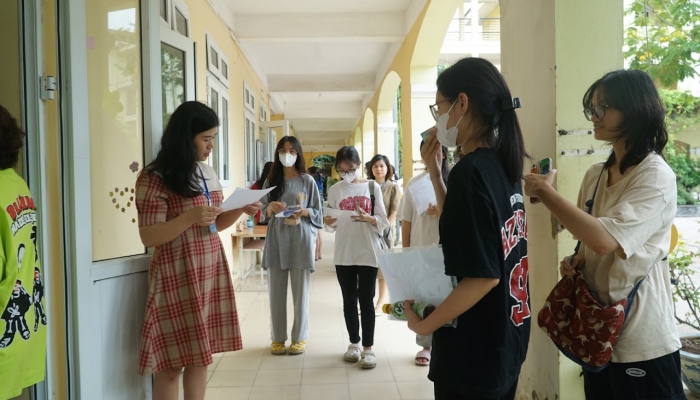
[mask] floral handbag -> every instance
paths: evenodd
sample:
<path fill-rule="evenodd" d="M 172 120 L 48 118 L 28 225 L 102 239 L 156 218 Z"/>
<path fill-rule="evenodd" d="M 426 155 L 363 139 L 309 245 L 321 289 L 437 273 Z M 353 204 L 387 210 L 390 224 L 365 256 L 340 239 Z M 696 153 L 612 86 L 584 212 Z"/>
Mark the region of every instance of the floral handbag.
<path fill-rule="evenodd" d="M 595 372 L 603 370 L 611 359 L 614 347 L 622 330 L 623 325 L 639 287 L 645 278 L 638 281 L 628 297 L 608 306 L 600 304 L 592 295 L 588 286 L 580 272 L 571 277 L 564 277 L 554 288 L 547 298 L 544 306 L 538 315 L 538 324 L 564 355 L 587 370 Z M 596 185 L 592 199 L 586 202 L 587 213 L 591 213 L 596 193 L 604 168 Z M 573 255 L 578 253 L 581 244 L 579 240 Z"/>

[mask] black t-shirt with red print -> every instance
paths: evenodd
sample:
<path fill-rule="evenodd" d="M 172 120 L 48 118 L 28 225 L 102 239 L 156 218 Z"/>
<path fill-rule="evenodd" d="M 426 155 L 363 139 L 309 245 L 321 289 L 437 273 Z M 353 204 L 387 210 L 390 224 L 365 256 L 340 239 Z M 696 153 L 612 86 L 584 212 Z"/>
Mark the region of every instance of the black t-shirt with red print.
<path fill-rule="evenodd" d="M 440 221 L 440 235 L 444 253 L 446 274 L 458 278 L 495 278 L 500 280 L 498 285 L 469 310 L 458 317 L 457 328 L 441 328 L 433 334 L 433 347 L 429 378 L 438 385 L 468 395 L 490 398 L 505 394 L 517 379 L 526 356 L 530 332 L 531 314 L 528 283 L 527 226 L 521 184 L 512 185 L 496 152 L 490 149 L 481 148 L 463 157 L 450 173 L 447 193 Z"/>

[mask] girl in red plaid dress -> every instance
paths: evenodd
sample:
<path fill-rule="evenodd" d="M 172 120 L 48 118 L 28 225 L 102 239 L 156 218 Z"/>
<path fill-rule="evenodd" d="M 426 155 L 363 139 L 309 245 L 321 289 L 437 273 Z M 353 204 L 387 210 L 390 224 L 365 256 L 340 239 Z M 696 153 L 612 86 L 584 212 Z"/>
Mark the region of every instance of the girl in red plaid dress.
<path fill-rule="evenodd" d="M 161 149 L 154 161 L 146 167 L 138 177 L 136 185 L 136 205 L 138 210 L 140 238 L 146 247 L 156 247 L 149 270 L 149 287 L 139 364 L 139 374 L 154 374 L 153 400 L 176 400 L 178 396 L 178 379 L 183 369 L 184 396 L 186 400 L 203 400 L 206 391 L 207 365 L 212 364 L 212 354 L 240 350 L 242 346 L 233 288 L 225 254 L 217 231 L 225 230 L 237 221 L 242 214 L 254 215 L 258 211 L 260 203 L 241 209 L 224 212 L 218 207 L 223 199 L 221 186 L 214 170 L 205 162 L 211 152 L 219 121 L 214 111 L 205 105 L 194 101 L 182 104 L 172 115 L 162 137 Z"/>

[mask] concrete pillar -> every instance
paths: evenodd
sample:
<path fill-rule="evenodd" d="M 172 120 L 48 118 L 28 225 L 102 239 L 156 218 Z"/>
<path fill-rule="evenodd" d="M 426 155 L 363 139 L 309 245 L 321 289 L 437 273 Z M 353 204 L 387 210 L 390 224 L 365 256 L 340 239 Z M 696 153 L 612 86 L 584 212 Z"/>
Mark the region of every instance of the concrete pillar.
<path fill-rule="evenodd" d="M 502 71 L 508 82 L 513 95 L 522 98 L 523 108 L 518 112 L 528 151 L 535 159 L 551 157 L 558 172 L 557 190 L 575 202 L 583 175 L 590 165 L 605 158 L 610 152 L 587 133 L 593 126 L 583 117 L 581 100 L 587 88 L 607 71 L 623 68 L 622 48 L 623 42 L 623 0 L 592 0 L 584 2 L 565 0 L 501 0 L 501 23 Z M 532 332 L 528 356 L 521 374 L 519 393 L 527 398 L 576 400 L 584 398 L 580 368 L 558 353 L 556 348 L 537 325 L 537 314 L 542 307 L 547 296 L 558 280 L 558 263 L 564 256 L 572 253 L 575 243 L 567 231 L 553 239 L 550 213 L 543 206 L 527 204 L 529 234 L 530 288 L 532 312 Z M 558 132 L 569 132 L 574 134 L 563 135 Z M 586 154 L 591 149 L 596 150 L 593 154 Z"/>

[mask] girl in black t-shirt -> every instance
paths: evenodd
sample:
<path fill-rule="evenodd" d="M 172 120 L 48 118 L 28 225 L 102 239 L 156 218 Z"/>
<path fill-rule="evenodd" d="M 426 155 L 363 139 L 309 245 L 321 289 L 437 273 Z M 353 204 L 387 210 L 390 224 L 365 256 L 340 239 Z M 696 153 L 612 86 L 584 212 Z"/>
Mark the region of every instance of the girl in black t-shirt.
<path fill-rule="evenodd" d="M 442 214 L 440 221 L 440 234 L 445 262 L 445 273 L 456 278 L 459 283 L 448 297 L 429 317 L 421 321 L 412 311 L 408 311 L 409 328 L 420 335 L 433 334 L 433 347 L 429 378 L 434 382 L 435 399 L 514 399 L 521 366 L 526 354 L 530 328 L 526 221 L 521 186 L 524 160 L 527 156 L 515 109 L 519 107 L 519 99 L 513 99 L 502 75 L 490 62 L 477 58 L 465 58 L 447 69 L 438 77 L 436 103 L 430 108 L 437 123 L 427 138 L 421 154 L 430 176 Z M 450 173 L 447 186 L 443 182 L 440 170 L 442 155 L 441 144 L 450 147 L 461 146 L 462 157 Z M 457 327 L 442 327 L 457 318 Z M 412 300 L 407 300 L 405 306 L 409 310 Z"/>

